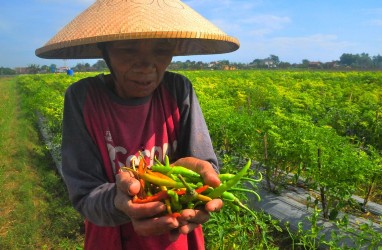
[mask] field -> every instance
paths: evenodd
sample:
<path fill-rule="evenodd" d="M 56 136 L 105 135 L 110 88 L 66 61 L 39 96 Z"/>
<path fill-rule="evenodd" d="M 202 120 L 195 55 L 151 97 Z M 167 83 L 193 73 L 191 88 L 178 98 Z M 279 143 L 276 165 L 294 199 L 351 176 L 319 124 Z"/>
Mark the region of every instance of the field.
<path fill-rule="evenodd" d="M 63 183 L 56 170 L 46 147 L 42 142 L 35 125 L 35 121 L 29 117 L 25 110 L 20 104 L 21 98 L 17 91 L 15 78 L 0 78 L 0 189 L 0 249 L 75 249 L 82 244 L 82 222 L 80 217 L 71 206 L 67 198 L 67 193 Z"/>
<path fill-rule="evenodd" d="M 338 222 L 346 232 L 346 223 L 344 219 L 337 216 L 339 212 L 366 211 L 369 201 L 381 203 L 382 191 L 377 187 L 382 185 L 382 72 L 332 72 L 310 71 L 185 71 L 181 73 L 188 77 L 193 83 L 209 128 L 215 149 L 222 166 L 222 171 L 235 171 L 235 166 L 249 158 L 257 162 L 258 170 L 263 172 L 266 188 L 271 192 L 278 193 L 287 185 L 303 185 L 308 189 L 317 190 L 320 195 L 316 200 L 307 200 L 307 204 L 316 208 L 316 214 L 312 214 L 312 219 L 319 217 Z M 310 249 L 322 244 L 336 249 L 339 238 L 332 238 L 329 242 L 317 241 L 320 232 L 312 233 L 316 228 L 312 222 L 312 229 L 290 236 L 287 228 L 280 225 L 265 213 L 258 212 L 258 219 L 255 224 L 250 218 L 233 216 L 229 208 L 213 217 L 205 227 L 208 249 L 233 249 L 246 247 L 250 249 L 279 248 L 293 242 L 296 248 Z M 59 152 L 63 97 L 63 93 L 68 85 L 77 80 L 96 73 L 79 73 L 72 77 L 62 74 L 32 75 L 19 76 L 11 80 L 2 81 L 1 87 L 16 85 L 12 90 L 15 95 L 21 95 L 20 103 L 16 102 L 8 105 L 21 107 L 26 123 L 35 124 L 40 116 L 44 118 L 44 126 L 52 137 L 48 147 L 53 156 L 59 160 Z M 377 249 L 382 239 L 380 235 L 374 234 L 366 227 L 360 227 L 369 237 L 371 249 Z M 3 136 L 8 138 L 13 135 L 6 132 L 15 125 L 4 119 L 17 116 L 4 108 L 2 111 L 13 115 L 2 116 Z M 11 237 L 7 231 L 13 231 L 8 217 L 1 221 L 0 237 Z M 2 189 L 12 192 L 12 185 L 6 184 L 10 176 L 4 172 L 0 172 L 2 180 Z M 71 231 L 78 230 L 78 217 L 73 216 Z M 364 239 L 354 239 L 354 245 L 358 247 L 366 244 Z M 353 194 L 363 198 L 362 204 L 355 203 L 352 198 Z M 235 220 L 239 226 L 232 228 L 230 220 Z M 374 223 L 380 223 L 380 218 L 374 217 Z M 30 162 L 36 161 L 36 156 L 31 156 Z M 42 174 L 39 169 L 36 174 L 36 178 Z M 55 185 L 59 185 L 59 175 L 55 174 L 58 180 Z M 3 153 L 6 148 L 4 143 L 1 148 Z M 20 196 L 30 196 L 23 192 Z M 9 162 L 15 157 L 8 157 Z M 41 161 L 46 164 L 46 159 Z"/>

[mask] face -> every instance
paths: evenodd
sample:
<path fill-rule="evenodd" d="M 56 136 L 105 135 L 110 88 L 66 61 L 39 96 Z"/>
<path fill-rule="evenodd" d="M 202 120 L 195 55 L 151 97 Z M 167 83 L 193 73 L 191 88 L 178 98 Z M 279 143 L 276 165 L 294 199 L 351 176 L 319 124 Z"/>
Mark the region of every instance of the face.
<path fill-rule="evenodd" d="M 106 46 L 110 61 L 110 65 L 114 73 L 115 88 L 117 95 L 123 98 L 132 98 L 145 97 L 151 94 L 159 85 L 164 75 L 166 69 L 171 62 L 175 45 L 174 43 L 167 40 L 156 39 L 158 40 L 142 40 L 120 41 L 108 43 Z"/>

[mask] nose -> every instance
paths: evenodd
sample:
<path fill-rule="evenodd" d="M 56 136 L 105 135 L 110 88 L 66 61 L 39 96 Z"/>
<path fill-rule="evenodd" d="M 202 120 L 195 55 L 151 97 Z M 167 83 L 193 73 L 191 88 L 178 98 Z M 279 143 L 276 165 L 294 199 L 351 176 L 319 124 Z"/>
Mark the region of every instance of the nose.
<path fill-rule="evenodd" d="M 156 71 L 156 70 L 154 57 L 152 55 L 148 54 L 142 54 L 136 61 L 133 65 L 133 72 L 138 73 L 145 73 L 143 74 L 152 73 Z"/>

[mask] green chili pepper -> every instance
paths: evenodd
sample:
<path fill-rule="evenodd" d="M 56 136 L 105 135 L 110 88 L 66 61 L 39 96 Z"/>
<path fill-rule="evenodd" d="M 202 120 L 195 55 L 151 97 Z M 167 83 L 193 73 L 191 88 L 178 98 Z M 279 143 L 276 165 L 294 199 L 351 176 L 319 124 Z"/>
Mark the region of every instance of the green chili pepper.
<path fill-rule="evenodd" d="M 246 206 L 233 194 L 229 192 L 225 191 L 224 193 L 223 191 L 221 198 L 225 201 L 232 203 L 232 204 L 244 209 L 250 213 L 257 219 L 257 215 L 250 209 Z"/>
<path fill-rule="evenodd" d="M 183 184 L 186 188 L 186 192 L 185 194 L 181 196 L 181 199 L 182 203 L 188 203 L 196 199 L 197 194 L 198 194 L 185 180 L 182 175 L 179 174 L 178 177 L 182 182 Z"/>
<path fill-rule="evenodd" d="M 216 198 L 220 197 L 223 193 L 231 188 L 237 184 L 240 180 L 247 172 L 249 169 L 251 165 L 251 160 L 249 159 L 247 163 L 235 176 L 224 183 L 223 183 L 218 187 L 208 194 L 208 196 L 212 198 Z"/>
<path fill-rule="evenodd" d="M 168 176 L 174 175 L 176 176 L 180 174 L 185 178 L 190 180 L 190 181 L 195 183 L 196 182 L 202 181 L 201 175 L 189 169 L 182 166 L 172 166 L 168 167 L 163 165 L 158 164 L 154 164 L 151 168 L 153 171 L 158 172 L 159 172 Z"/>
<path fill-rule="evenodd" d="M 227 181 L 235 177 L 235 174 L 227 173 L 223 173 L 225 174 L 219 174 L 219 179 L 223 182 Z M 254 183 L 253 182 L 257 183 L 261 181 L 262 181 L 262 175 L 259 171 L 259 175 L 260 175 L 259 179 L 255 179 L 248 177 L 242 177 L 241 180 L 250 182 Z"/>
<path fill-rule="evenodd" d="M 179 202 L 179 198 L 178 194 L 174 191 L 172 190 L 168 190 L 167 193 L 170 198 L 170 202 L 173 209 L 171 210 L 176 211 L 180 211 L 182 208 L 181 204 Z"/>
<path fill-rule="evenodd" d="M 257 197 L 258 201 L 261 201 L 261 199 L 258 193 L 254 191 L 249 189 L 241 188 L 234 187 L 230 189 L 230 191 L 234 191 L 247 192 L 253 194 Z"/>
<path fill-rule="evenodd" d="M 178 177 L 186 188 L 186 193 L 182 196 L 181 197 L 182 203 L 187 203 L 191 202 L 195 200 L 199 200 L 205 202 L 211 201 L 212 200 L 210 197 L 200 194 L 190 185 L 186 182 L 182 175 L 178 175 Z M 209 187 L 207 186 L 205 189 L 206 189 Z"/>
<path fill-rule="evenodd" d="M 224 204 L 232 208 L 235 212 L 239 213 L 240 211 L 240 207 L 236 205 L 231 202 L 227 202 Z"/>

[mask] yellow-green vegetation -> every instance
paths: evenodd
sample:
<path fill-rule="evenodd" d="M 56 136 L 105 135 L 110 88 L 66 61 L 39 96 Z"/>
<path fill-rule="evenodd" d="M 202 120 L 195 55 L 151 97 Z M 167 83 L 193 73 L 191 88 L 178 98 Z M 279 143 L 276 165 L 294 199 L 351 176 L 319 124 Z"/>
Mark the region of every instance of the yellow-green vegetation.
<path fill-rule="evenodd" d="M 57 173 L 47 150 L 41 141 L 33 121 L 26 115 L 25 111 L 20 105 L 20 97 L 16 88 L 16 78 L 0 78 L 0 190 L 0 249 L 74 249 L 82 247 L 82 220 L 70 205 L 64 184 Z"/>
<path fill-rule="evenodd" d="M 242 165 L 244 159 L 251 159 L 260 163 L 269 188 L 276 193 L 287 184 L 294 184 L 303 179 L 307 188 L 319 191 L 321 199 L 309 202 L 322 205 L 322 209 L 313 214 L 311 220 L 321 216 L 331 220 L 341 220 L 335 216 L 341 211 L 346 211 L 350 206 L 360 212 L 360 206 L 352 201 L 352 195 L 362 196 L 365 204 L 370 200 L 380 201 L 382 180 L 382 72 L 275 71 L 271 70 L 257 71 L 182 71 L 193 83 L 198 97 L 217 153 L 223 164 L 222 173 L 233 172 Z M 207 249 L 268 249 L 279 246 L 285 246 L 285 236 L 274 238 L 282 228 L 266 214 L 257 213 L 256 220 L 252 217 L 237 215 L 227 208 L 213 216 L 204 226 L 206 237 Z M 36 110 L 48 120 L 46 125 L 54 137 L 54 142 L 59 146 L 64 91 L 69 84 L 79 79 L 97 73 L 85 74 L 81 73 L 71 77 L 64 74 L 28 75 L 17 77 L 17 87 L 23 95 L 23 107 L 29 107 L 29 116 L 34 116 Z M 299 232 L 297 236 L 290 236 L 295 244 L 309 249 L 309 245 L 323 244 L 327 246 L 335 246 L 337 242 L 335 238 L 325 242 L 315 242 L 321 230 L 312 224 L 311 233 Z M 364 230 L 364 235 L 372 235 L 373 247 L 378 245 L 382 236 L 370 228 L 370 231 Z M 63 222 L 59 227 L 65 233 L 78 232 L 76 226 L 65 227 Z M 36 172 L 36 179 L 46 175 L 35 171 L 27 172 L 30 179 Z M 26 122 L 21 132 L 30 137 L 34 133 L 26 132 L 29 126 Z M 361 234 L 354 244 L 361 246 L 364 242 Z M 24 165 L 34 163 L 36 159 L 27 159 Z M 21 145 L 25 138 L 17 140 L 17 145 Z M 21 158 L 17 157 L 17 167 L 20 167 Z M 23 117 L 18 114 L 12 114 L 12 117 Z M 72 216 L 71 222 L 75 224 L 76 219 Z M 241 201 L 247 198 L 239 196 Z M 13 112 L 6 111 L 9 115 Z M 16 167 L 12 166 L 14 172 Z"/>

